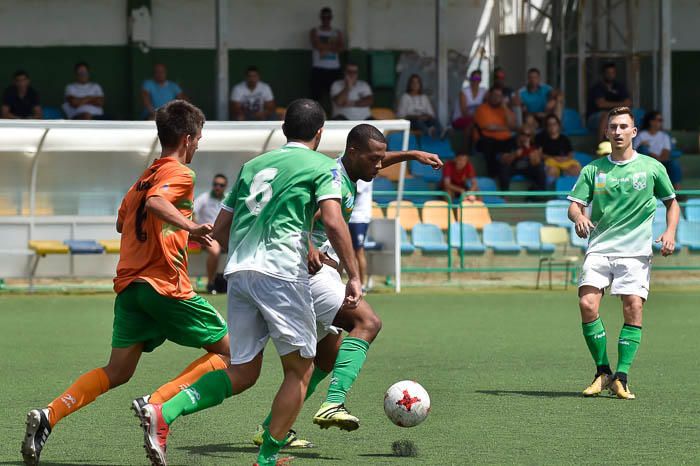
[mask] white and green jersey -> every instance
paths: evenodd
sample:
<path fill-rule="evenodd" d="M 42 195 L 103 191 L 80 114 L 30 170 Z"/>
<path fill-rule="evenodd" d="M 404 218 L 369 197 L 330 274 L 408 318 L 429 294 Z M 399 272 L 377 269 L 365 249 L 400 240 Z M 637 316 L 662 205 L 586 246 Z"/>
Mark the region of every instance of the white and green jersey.
<path fill-rule="evenodd" d="M 222 204 L 222 208 L 233 213 L 229 244 L 229 254 L 224 273 L 225 277 L 240 270 L 254 270 L 281 279 L 291 281 L 308 281 L 307 261 L 309 233 L 313 216 L 320 201 L 327 199 L 341 199 L 342 176 L 335 161 L 298 143 L 290 143 L 279 149 L 263 154 L 244 164 L 234 187 Z"/>
<path fill-rule="evenodd" d="M 588 254 L 624 257 L 649 256 L 652 254 L 652 224 L 657 205 L 656 197 L 663 201 L 676 197 L 673 188 L 664 166 L 655 159 L 635 152 L 632 158 L 626 161 L 613 161 L 610 156 L 596 160 L 584 167 L 568 199 L 586 206 L 592 204 L 591 220 L 595 227 L 589 234 Z"/>
<path fill-rule="evenodd" d="M 350 179 L 342 162 L 342 156 L 337 159 L 337 167 L 342 178 L 341 187 L 342 200 L 341 202 L 342 214 L 347 224 L 353 212 L 357 190 L 357 184 Z M 334 260 L 339 261 L 338 257 L 331 245 L 327 237 L 324 226 L 320 219 L 315 222 L 312 234 L 312 239 L 314 247 L 327 254 Z"/>

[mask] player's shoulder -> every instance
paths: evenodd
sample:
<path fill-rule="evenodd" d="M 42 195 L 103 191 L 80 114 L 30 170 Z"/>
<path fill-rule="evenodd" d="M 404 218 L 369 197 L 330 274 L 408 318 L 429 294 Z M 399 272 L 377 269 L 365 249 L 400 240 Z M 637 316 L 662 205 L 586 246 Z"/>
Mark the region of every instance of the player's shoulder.
<path fill-rule="evenodd" d="M 661 162 L 654 158 L 650 156 L 643 154 L 638 153 L 639 162 L 640 162 L 647 167 L 654 169 L 665 170 L 665 168 Z"/>

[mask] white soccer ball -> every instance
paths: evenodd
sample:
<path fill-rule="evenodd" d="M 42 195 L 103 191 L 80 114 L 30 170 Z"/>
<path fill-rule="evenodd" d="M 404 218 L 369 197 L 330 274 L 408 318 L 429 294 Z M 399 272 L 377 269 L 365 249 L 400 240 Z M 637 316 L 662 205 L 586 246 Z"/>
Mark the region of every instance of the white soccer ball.
<path fill-rule="evenodd" d="M 417 425 L 424 421 L 430 412 L 431 407 L 430 398 L 427 392 L 421 385 L 414 381 L 409 380 L 405 380 L 396 383 L 389 387 L 386 392 L 384 398 L 384 409 L 387 416 L 395 425 L 402 427 L 412 427 Z"/>

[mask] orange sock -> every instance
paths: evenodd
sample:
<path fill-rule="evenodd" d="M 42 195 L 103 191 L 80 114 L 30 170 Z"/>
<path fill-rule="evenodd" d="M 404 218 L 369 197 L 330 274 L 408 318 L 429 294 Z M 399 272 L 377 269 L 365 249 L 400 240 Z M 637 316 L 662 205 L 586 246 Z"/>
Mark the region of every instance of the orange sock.
<path fill-rule="evenodd" d="M 160 404 L 164 403 L 184 389 L 188 387 L 206 373 L 216 370 L 222 370 L 227 368 L 227 364 L 218 354 L 212 353 L 208 353 L 194 361 L 189 365 L 174 379 L 157 389 L 150 397 L 150 402 Z"/>
<path fill-rule="evenodd" d="M 105 371 L 101 368 L 97 368 L 81 376 L 59 397 L 54 400 L 48 405 L 49 416 L 49 422 L 52 427 L 56 425 L 61 419 L 69 415 L 95 400 L 99 396 L 109 390 L 110 386 L 109 380 Z"/>

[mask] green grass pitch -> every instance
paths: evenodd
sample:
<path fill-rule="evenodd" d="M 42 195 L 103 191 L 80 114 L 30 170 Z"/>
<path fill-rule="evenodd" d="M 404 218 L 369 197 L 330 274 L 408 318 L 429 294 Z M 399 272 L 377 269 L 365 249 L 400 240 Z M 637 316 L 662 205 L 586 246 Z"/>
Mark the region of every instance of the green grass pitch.
<path fill-rule="evenodd" d="M 700 316 L 697 291 L 653 291 L 646 308 L 642 346 L 630 375 L 631 386 L 639 399 L 629 402 L 610 398 L 585 399 L 577 395 L 592 378 L 594 369 L 581 334 L 575 292 L 493 291 L 411 290 L 401 295 L 371 295 L 368 299 L 382 317 L 385 325 L 348 400 L 349 409 L 361 419 L 361 429 L 352 433 L 318 429 L 310 420 L 322 399 L 319 393 L 309 400 L 294 428 L 319 446 L 313 450 L 294 451 L 295 464 L 359 465 L 372 464 L 454 465 L 469 464 L 695 464 L 700 463 L 700 396 L 699 392 Z M 20 464 L 19 446 L 27 410 L 45 405 L 81 373 L 105 363 L 109 349 L 113 297 L 109 295 L 35 296 L 0 296 L 0 464 Z M 42 455 L 43 465 L 101 464 L 121 465 L 146 464 L 140 428 L 128 408 L 132 397 L 150 392 L 178 372 L 201 352 L 167 343 L 153 353 L 144 356 L 132 382 L 102 396 L 96 402 L 60 423 L 52 434 Z M 253 389 L 211 410 L 180 419 L 172 428 L 168 454 L 172 465 L 251 465 L 257 452 L 250 442 L 251 433 L 267 411 L 282 374 L 273 348 L 269 346 L 262 378 Z M 406 377 L 424 384 L 432 399 L 432 413 L 422 425 L 408 430 L 393 426 L 383 415 L 382 398 L 387 386 Z M 622 321 L 619 300 L 606 297 L 602 312 L 608 331 L 611 362 L 616 362 L 616 340 Z M 393 457 L 392 442 L 404 440 L 414 442 L 418 455 L 412 458 Z M 225 312 L 225 298 L 217 295 L 212 302 Z M 326 381 L 318 390 L 325 393 Z"/>

